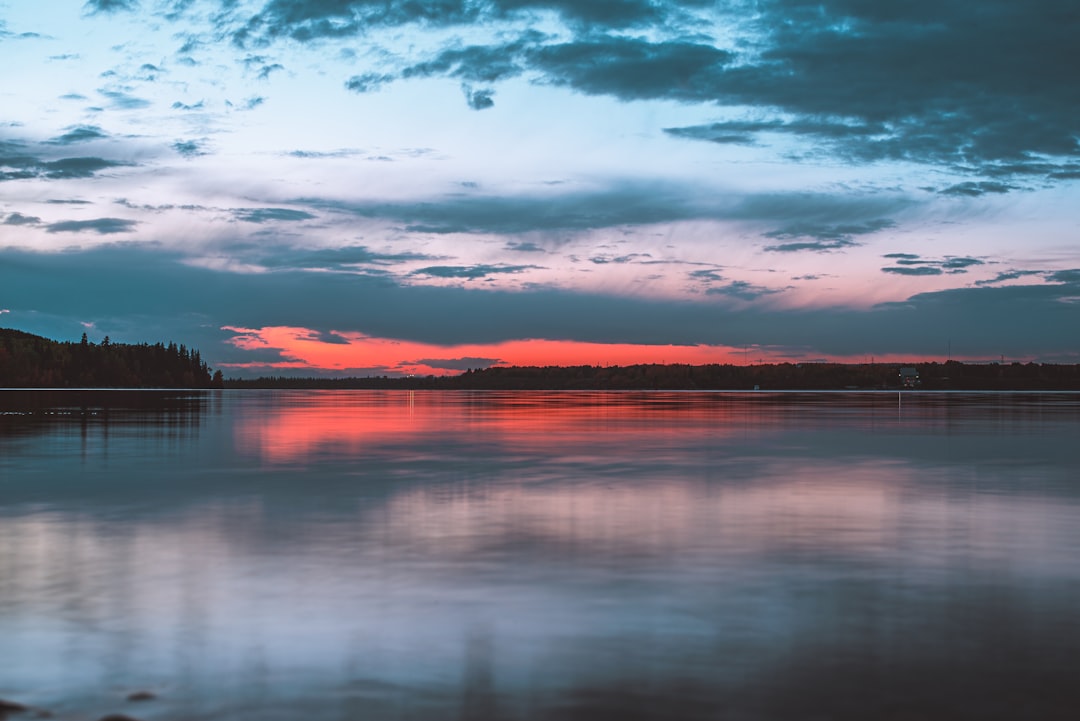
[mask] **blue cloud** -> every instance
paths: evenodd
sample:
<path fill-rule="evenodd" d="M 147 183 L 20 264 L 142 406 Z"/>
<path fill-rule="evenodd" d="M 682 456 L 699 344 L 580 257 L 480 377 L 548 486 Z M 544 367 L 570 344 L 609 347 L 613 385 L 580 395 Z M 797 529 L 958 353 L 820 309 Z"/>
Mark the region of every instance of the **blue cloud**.
<path fill-rule="evenodd" d="M 196 140 L 189 140 L 185 141 L 177 141 L 172 144 L 173 149 L 185 158 L 192 158 L 202 156 L 207 154 L 203 142 Z"/>
<path fill-rule="evenodd" d="M 90 220 L 72 220 L 55 222 L 45 226 L 46 232 L 51 233 L 72 232 L 76 233 L 83 232 L 92 232 L 103 235 L 124 233 L 131 232 L 139 223 L 135 220 L 115 218 L 99 218 Z"/>
<path fill-rule="evenodd" d="M 466 84 L 463 89 L 468 106 L 474 110 L 481 110 L 493 107 L 494 103 L 493 98 L 494 91 L 490 89 L 473 89 Z"/>
<path fill-rule="evenodd" d="M 382 86 L 393 81 L 395 79 L 393 75 L 376 73 L 369 73 L 352 77 L 344 84 L 348 90 L 359 93 L 364 93 L 371 92 L 378 89 Z"/>
<path fill-rule="evenodd" d="M 470 266 L 433 266 L 422 268 L 412 271 L 411 275 L 423 275 L 444 278 L 460 278 L 471 280 L 483 278 L 497 274 L 517 274 L 530 269 L 540 268 L 539 266 L 527 265 L 488 265 L 482 264 Z"/>
<path fill-rule="evenodd" d="M 28 216 L 17 212 L 9 214 L 4 220 L 2 224 L 9 225 L 26 225 L 33 226 L 41 224 L 41 218 L 34 216 Z"/>
<path fill-rule="evenodd" d="M 139 3 L 135 0 L 87 0 L 84 9 L 91 14 L 102 13 L 112 13 L 124 11 L 134 11 L 138 9 Z"/>
<path fill-rule="evenodd" d="M 108 134 L 104 133 L 100 127 L 91 125 L 81 125 L 69 128 L 67 132 L 49 141 L 50 143 L 64 145 L 101 139 L 108 138 Z"/>
<path fill-rule="evenodd" d="M 129 164 L 97 157 L 74 157 L 60 159 L 55 161 L 41 162 L 40 166 L 45 177 L 52 179 L 89 178 L 99 171 L 110 168 L 123 167 Z"/>
<path fill-rule="evenodd" d="M 1000 182 L 994 181 L 987 181 L 977 182 L 969 181 L 953 185 L 938 192 L 943 195 L 955 196 L 976 197 L 988 194 L 1003 194 L 1015 189 L 1015 186 Z"/>
<path fill-rule="evenodd" d="M 110 107 L 122 110 L 133 110 L 144 109 L 151 106 L 150 101 L 132 95 L 124 91 L 120 90 L 99 89 L 97 92 L 106 98 L 110 101 Z"/>
<path fill-rule="evenodd" d="M 254 208 L 250 209 L 237 209 L 232 212 L 238 220 L 254 223 L 262 223 L 272 221 L 289 221 L 293 222 L 313 219 L 317 217 L 309 212 L 292 209 L 282 208 Z"/>
<path fill-rule="evenodd" d="M 907 266 L 887 267 L 881 268 L 882 272 L 901 275 L 916 276 L 933 276 L 942 275 L 944 271 L 938 267 L 919 265 L 921 266 Z"/>

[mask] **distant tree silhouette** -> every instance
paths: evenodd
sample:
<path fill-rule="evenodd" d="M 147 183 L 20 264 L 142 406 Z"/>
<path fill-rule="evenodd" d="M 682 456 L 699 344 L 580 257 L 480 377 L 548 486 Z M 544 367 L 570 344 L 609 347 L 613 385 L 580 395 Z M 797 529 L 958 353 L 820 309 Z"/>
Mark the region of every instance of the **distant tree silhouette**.
<path fill-rule="evenodd" d="M 59 342 L 16 330 L 0 329 L 0 387 L 167 387 L 210 388 L 213 379 L 210 371 L 198 352 L 187 350 L 170 343 L 168 348 L 160 343 L 154 345 L 113 343 L 107 335 L 99 346 L 91 343 L 84 332 L 79 343 Z M 223 378 L 217 387 L 224 386 Z"/>
<path fill-rule="evenodd" d="M 778 363 L 743 366 L 712 364 L 699 366 L 644 364 L 627 366 L 501 367 L 467 371 L 457 376 L 392 378 L 386 376 L 361 378 L 307 378 L 273 377 L 250 380 L 229 379 L 224 385 L 235 388 L 415 389 L 496 390 L 693 390 L 766 391 L 791 390 L 900 389 L 899 364 Z M 964 364 L 953 361 L 945 364 L 931 363 L 916 364 L 924 390 L 1080 390 L 1080 365 L 1036 364 Z"/>

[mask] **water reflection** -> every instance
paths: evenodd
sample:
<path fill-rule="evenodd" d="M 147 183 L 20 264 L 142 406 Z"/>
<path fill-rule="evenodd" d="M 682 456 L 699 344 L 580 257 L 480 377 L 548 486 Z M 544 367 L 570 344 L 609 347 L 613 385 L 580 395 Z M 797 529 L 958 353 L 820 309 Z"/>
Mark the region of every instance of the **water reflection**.
<path fill-rule="evenodd" d="M 198 404 L 193 431 L 163 445 L 170 422 L 109 420 L 107 461 L 64 441 L 72 423 L 40 424 L 33 434 L 0 435 L 0 640 L 0 696 L 51 709 L 57 718 L 92 719 L 120 711 L 149 719 L 662 719 L 1072 718 L 1080 698 L 1073 681 L 1080 670 L 1080 529 L 1079 398 L 905 396 L 899 413 L 895 396 L 656 394 L 228 393 Z M 131 708 L 124 696 L 140 688 L 157 692 L 159 699 Z"/>

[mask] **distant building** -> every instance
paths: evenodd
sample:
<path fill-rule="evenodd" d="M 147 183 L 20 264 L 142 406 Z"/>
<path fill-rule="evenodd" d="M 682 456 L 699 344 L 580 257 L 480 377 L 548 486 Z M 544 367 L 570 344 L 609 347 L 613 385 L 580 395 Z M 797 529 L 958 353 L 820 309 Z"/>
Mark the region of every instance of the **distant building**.
<path fill-rule="evenodd" d="M 901 387 L 906 388 L 916 388 L 920 383 L 919 373 L 916 367 L 901 367 L 899 370 L 899 376 Z"/>

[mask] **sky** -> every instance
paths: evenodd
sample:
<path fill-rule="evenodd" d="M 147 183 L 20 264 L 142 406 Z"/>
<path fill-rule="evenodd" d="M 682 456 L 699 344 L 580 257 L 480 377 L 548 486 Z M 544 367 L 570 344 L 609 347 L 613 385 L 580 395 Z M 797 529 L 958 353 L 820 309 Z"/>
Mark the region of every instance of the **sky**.
<path fill-rule="evenodd" d="M 186 343 L 227 376 L 444 374 L 498 365 L 946 360 L 1080 362 L 1080 7 L 1072 0 L 728 0 L 0 0 L 0 325 L 65 340 Z"/>

